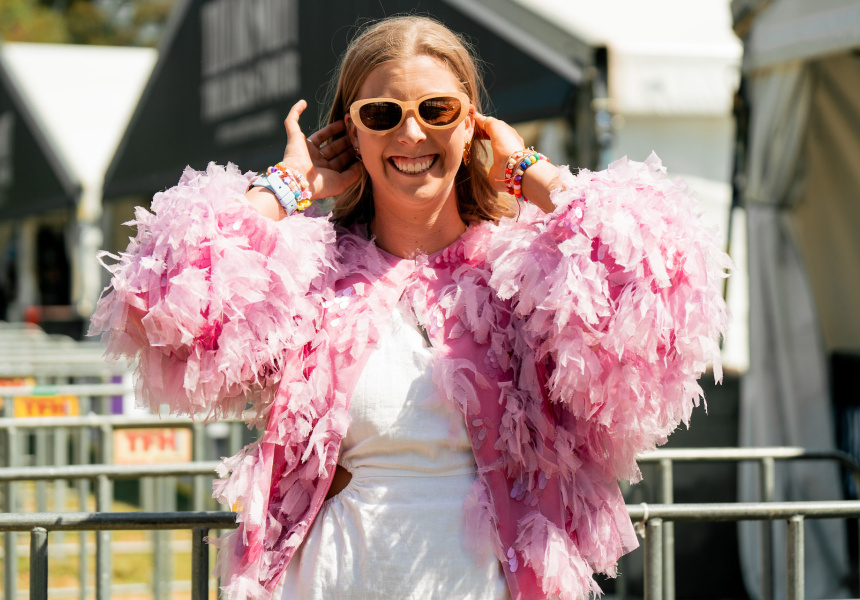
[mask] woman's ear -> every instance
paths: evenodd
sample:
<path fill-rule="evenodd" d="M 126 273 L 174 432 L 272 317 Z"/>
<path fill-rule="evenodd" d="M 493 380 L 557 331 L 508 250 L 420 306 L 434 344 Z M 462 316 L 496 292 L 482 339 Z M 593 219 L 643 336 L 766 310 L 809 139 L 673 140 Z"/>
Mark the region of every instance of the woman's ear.
<path fill-rule="evenodd" d="M 344 115 L 344 120 L 346 128 L 346 132 L 348 136 L 353 147 L 358 147 L 358 140 L 357 129 L 349 113 Z"/>
<path fill-rule="evenodd" d="M 466 140 L 473 140 L 475 135 L 476 121 L 476 110 L 474 105 L 470 105 L 469 112 L 464 121 L 466 129 Z"/>

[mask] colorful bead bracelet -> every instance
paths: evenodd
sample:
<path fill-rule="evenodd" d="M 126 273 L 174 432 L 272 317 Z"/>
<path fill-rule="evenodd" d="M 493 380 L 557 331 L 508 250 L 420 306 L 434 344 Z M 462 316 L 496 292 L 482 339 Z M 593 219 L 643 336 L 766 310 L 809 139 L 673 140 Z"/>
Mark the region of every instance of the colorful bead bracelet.
<path fill-rule="evenodd" d="M 518 200 L 529 201 L 523 197 L 521 180 L 524 173 L 529 167 L 540 160 L 549 161 L 547 157 L 531 148 L 527 148 L 511 155 L 506 165 L 504 182 L 508 192 Z"/>
<path fill-rule="evenodd" d="M 311 194 L 307 180 L 300 172 L 280 162 L 274 166 L 267 169 L 266 174 L 262 175 L 252 182 L 252 187 L 263 187 L 273 192 L 278 201 L 289 215 L 295 212 L 300 212 L 308 208 L 311 203 Z"/>

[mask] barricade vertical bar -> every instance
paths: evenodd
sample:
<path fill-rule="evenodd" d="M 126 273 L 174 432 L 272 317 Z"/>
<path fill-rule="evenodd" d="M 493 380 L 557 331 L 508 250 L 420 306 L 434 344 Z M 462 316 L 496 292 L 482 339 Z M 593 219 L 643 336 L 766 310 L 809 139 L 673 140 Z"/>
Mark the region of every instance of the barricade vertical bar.
<path fill-rule="evenodd" d="M 68 465 L 68 432 L 66 428 L 62 427 L 58 427 L 53 430 L 53 444 L 54 448 L 53 457 L 53 464 L 57 466 L 63 466 Z M 54 512 L 66 512 L 66 489 L 68 484 L 67 480 L 58 479 L 54 483 Z M 64 532 L 60 531 L 53 533 L 52 539 L 56 548 L 61 546 L 64 540 Z"/>
<path fill-rule="evenodd" d="M 764 520 L 760 523 L 761 543 L 761 586 L 762 600 L 774 600 L 773 540 L 773 526 L 771 521 Z M 774 498 L 775 479 L 774 470 L 774 458 L 767 457 L 760 460 L 760 498 L 762 502 L 772 502 Z"/>
<path fill-rule="evenodd" d="M 87 540 L 89 532 L 82 530 L 79 534 L 79 600 L 87 600 L 87 579 L 89 567 L 88 563 Z M 75 464 L 83 465 L 89 463 L 89 446 L 88 442 L 90 430 L 85 427 L 80 427 L 76 433 L 77 441 L 75 452 Z M 80 479 L 77 483 L 79 511 L 87 512 L 88 489 L 90 485 L 88 479 Z"/>
<path fill-rule="evenodd" d="M 48 537 L 47 530 L 41 527 L 37 527 L 31 530 L 30 551 L 30 600 L 48 600 Z"/>
<path fill-rule="evenodd" d="M 787 523 L 787 534 L 786 538 L 787 550 L 786 563 L 787 585 L 787 600 L 803 600 L 804 596 L 804 518 L 801 514 L 790 518 Z"/>
<path fill-rule="evenodd" d="M 17 590 L 17 533 L 7 531 L 4 535 L 4 598 L 16 598 Z M 7 466 L 12 467 L 17 466 L 17 451 L 18 447 L 17 432 L 16 427 L 8 427 L 5 435 Z M 4 512 L 12 513 L 17 512 L 15 493 L 16 484 L 9 482 L 4 484 Z M 7 412 L 11 412 L 12 397 L 6 397 L 4 408 Z"/>
<path fill-rule="evenodd" d="M 646 523 L 645 546 L 645 571 L 644 575 L 645 593 L 645 600 L 662 600 L 663 586 L 662 544 L 663 540 L 662 519 L 658 518 L 651 518 Z"/>
<path fill-rule="evenodd" d="M 197 511 L 201 511 L 205 510 L 206 498 L 206 487 L 207 480 L 206 476 L 200 475 L 193 477 L 192 492 L 193 497 L 192 502 L 193 510 Z M 206 444 L 205 429 L 203 423 L 196 423 L 192 426 L 193 446 L 193 461 L 201 461 L 205 460 L 205 453 Z"/>
<path fill-rule="evenodd" d="M 154 596 L 155 600 L 167 600 L 169 593 L 166 583 L 168 581 L 167 576 L 167 571 L 171 564 L 169 557 L 169 537 L 170 532 L 161 530 L 153 532 L 155 554 L 154 559 Z M 159 478 L 155 480 L 155 508 L 156 512 L 166 512 L 168 509 L 165 503 L 165 483 L 164 478 Z"/>
<path fill-rule="evenodd" d="M 43 428 L 38 428 L 33 433 L 35 440 L 35 466 L 48 466 L 48 440 L 47 431 Z M 36 504 L 38 512 L 47 512 L 47 482 L 43 481 L 39 481 L 36 485 Z"/>
<path fill-rule="evenodd" d="M 96 600 L 109 600 L 111 594 L 112 572 L 112 558 L 110 553 L 111 531 L 96 531 Z M 99 475 L 97 479 L 96 494 L 97 512 L 111 512 L 112 496 L 110 479 L 105 475 Z"/>
<path fill-rule="evenodd" d="M 674 522 L 668 521 L 663 524 L 663 600 L 675 600 L 675 564 L 674 541 Z M 664 504 L 673 504 L 673 462 L 668 459 L 660 459 L 660 502 Z"/>
<path fill-rule="evenodd" d="M 208 586 L 209 584 L 209 549 L 205 539 L 208 533 L 208 528 L 195 528 L 192 532 L 192 593 L 191 600 L 208 600 L 209 594 Z"/>

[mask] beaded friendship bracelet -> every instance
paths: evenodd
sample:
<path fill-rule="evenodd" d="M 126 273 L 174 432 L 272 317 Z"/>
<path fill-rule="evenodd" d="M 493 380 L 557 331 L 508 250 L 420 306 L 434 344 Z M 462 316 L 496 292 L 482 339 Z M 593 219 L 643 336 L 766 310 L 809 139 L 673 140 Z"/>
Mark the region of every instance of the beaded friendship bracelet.
<path fill-rule="evenodd" d="M 305 177 L 298 171 L 280 162 L 274 166 L 267 169 L 266 174 L 262 175 L 252 182 L 251 187 L 262 187 L 271 190 L 288 215 L 307 209 L 311 203 L 311 194 L 309 190 L 309 185 Z"/>
<path fill-rule="evenodd" d="M 523 196 L 521 180 L 524 173 L 529 167 L 540 160 L 549 161 L 548 157 L 534 150 L 534 148 L 529 148 L 513 153 L 508 160 L 505 170 L 505 176 L 504 183 L 509 193 L 514 196 L 516 200 L 529 201 Z"/>

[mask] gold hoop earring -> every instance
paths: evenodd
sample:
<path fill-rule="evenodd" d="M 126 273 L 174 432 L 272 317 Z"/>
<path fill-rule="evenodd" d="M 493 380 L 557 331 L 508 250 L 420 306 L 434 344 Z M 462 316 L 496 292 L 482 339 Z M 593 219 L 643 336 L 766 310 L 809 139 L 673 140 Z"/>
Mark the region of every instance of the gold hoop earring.
<path fill-rule="evenodd" d="M 471 148 L 472 142 L 471 140 L 467 140 L 464 147 L 463 154 L 463 162 L 465 166 L 469 165 L 471 158 Z"/>
<path fill-rule="evenodd" d="M 358 161 L 363 162 L 363 159 L 360 152 L 360 149 L 356 146 L 354 149 L 355 154 Z"/>

